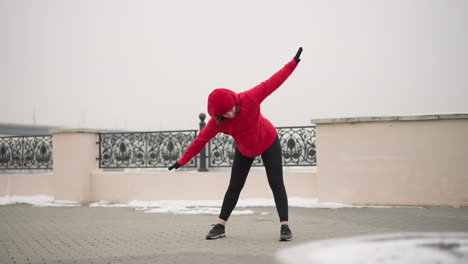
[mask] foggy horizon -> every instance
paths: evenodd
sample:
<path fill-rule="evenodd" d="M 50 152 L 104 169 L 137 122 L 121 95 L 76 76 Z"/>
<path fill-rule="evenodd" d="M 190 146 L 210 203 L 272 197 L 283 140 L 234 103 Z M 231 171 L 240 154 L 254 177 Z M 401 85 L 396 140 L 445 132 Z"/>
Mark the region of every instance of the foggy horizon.
<path fill-rule="evenodd" d="M 467 1 L 382 1 L 278 1 L 151 1 L 106 0 L 62 1 L 0 1 L 0 57 L 0 83 L 2 99 L 0 106 L 0 123 L 92 129 L 115 129 L 139 131 L 197 129 L 199 113 L 206 113 L 207 95 L 216 88 L 225 88 L 240 92 L 247 90 L 268 78 L 294 57 L 299 46 L 304 48 L 299 66 L 285 83 L 262 103 L 262 114 L 276 126 L 309 126 L 312 119 L 341 117 L 468 113 L 468 52 Z"/>

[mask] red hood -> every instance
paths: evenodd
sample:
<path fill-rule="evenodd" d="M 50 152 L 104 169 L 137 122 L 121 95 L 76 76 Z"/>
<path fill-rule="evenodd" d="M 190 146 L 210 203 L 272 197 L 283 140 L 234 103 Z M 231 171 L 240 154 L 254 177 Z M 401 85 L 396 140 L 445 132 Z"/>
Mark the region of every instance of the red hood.
<path fill-rule="evenodd" d="M 239 103 L 239 98 L 238 94 L 233 91 L 226 89 L 220 88 L 212 91 L 208 98 L 208 112 L 211 117 L 214 118 L 218 115 L 222 115 L 226 113 L 234 107 L 234 105 Z"/>

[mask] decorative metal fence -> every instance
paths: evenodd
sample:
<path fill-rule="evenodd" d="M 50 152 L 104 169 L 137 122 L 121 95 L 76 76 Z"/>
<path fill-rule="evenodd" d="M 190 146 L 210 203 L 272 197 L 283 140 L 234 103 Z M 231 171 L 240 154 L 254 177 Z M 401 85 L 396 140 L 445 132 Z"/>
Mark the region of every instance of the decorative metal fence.
<path fill-rule="evenodd" d="M 108 133 L 99 134 L 99 168 L 167 168 L 178 160 L 196 137 L 198 130 L 182 130 L 178 131 L 140 132 Z M 18 136 L 14 137 L 0 137 L 0 170 L 19 169 L 52 169 L 52 136 Z M 316 166 L 315 125 L 306 127 L 278 127 L 277 129 L 282 148 L 283 166 Z M 207 153 L 208 167 L 228 167 L 232 166 L 236 146 L 232 138 L 223 134 L 219 134 L 208 143 Z M 196 168 L 198 159 L 205 160 L 203 151 L 201 156 L 193 158 L 185 167 Z M 262 166 L 263 163 L 260 156 L 253 161 L 253 166 Z M 201 171 L 206 170 L 204 162 L 201 162 Z"/>
<path fill-rule="evenodd" d="M 52 169 L 53 160 L 52 157 L 52 136 L 17 136 L 13 137 L 0 137 L 0 170 L 19 169 Z"/>
<path fill-rule="evenodd" d="M 278 136 L 281 142 L 284 166 L 316 166 L 315 126 L 308 126 L 306 127 L 277 127 Z M 208 153 L 209 153 L 209 167 L 228 167 L 232 166 L 236 146 L 235 143 L 231 137 L 224 134 L 219 134 L 210 141 Z M 255 158 L 252 166 L 262 166 L 263 164 L 260 156 Z"/>
<path fill-rule="evenodd" d="M 100 141 L 99 159 L 100 168 L 165 168 L 173 164 L 180 158 L 191 143 L 197 137 L 197 130 L 186 130 L 182 131 L 151 132 L 131 133 L 110 133 L 100 134 Z M 278 127 L 277 130 L 282 147 L 283 161 L 283 166 L 316 166 L 315 126 L 309 126 L 307 127 Z M 208 143 L 208 151 L 209 167 L 228 167 L 232 166 L 236 145 L 231 137 L 223 134 L 219 134 Z M 198 156 L 190 161 L 185 167 L 197 167 Z M 253 161 L 253 166 L 262 166 L 263 163 L 260 156 Z"/>
<path fill-rule="evenodd" d="M 197 136 L 197 130 L 184 130 L 182 131 L 141 132 L 131 133 L 107 133 L 99 135 L 99 164 L 100 168 L 161 168 L 170 166 L 177 161 L 190 144 Z M 197 167 L 197 159 L 192 159 L 192 161 L 185 166 L 187 167 Z"/>

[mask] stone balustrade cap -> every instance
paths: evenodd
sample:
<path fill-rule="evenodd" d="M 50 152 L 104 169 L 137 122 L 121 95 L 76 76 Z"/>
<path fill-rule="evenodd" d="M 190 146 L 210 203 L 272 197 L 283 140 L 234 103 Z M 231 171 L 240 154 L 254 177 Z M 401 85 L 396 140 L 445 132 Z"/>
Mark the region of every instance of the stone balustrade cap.
<path fill-rule="evenodd" d="M 396 121 L 414 121 L 437 120 L 460 119 L 468 119 L 468 113 L 456 113 L 454 114 L 436 114 L 418 115 L 396 116 L 374 116 L 354 117 L 334 118 L 316 119 L 312 119 L 310 123 L 317 124 L 345 123 L 373 122 Z"/>
<path fill-rule="evenodd" d="M 114 130 L 100 129 L 80 128 L 54 128 L 49 130 L 49 131 L 51 134 L 62 133 L 92 133 L 96 134 L 101 133 L 123 132 L 125 131 L 118 130 L 120 131 Z"/>

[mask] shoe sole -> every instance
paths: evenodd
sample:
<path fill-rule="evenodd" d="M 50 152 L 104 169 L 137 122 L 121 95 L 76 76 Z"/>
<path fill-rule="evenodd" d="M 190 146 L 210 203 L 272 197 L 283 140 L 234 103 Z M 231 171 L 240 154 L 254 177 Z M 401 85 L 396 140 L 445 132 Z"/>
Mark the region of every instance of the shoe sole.
<path fill-rule="evenodd" d="M 209 238 L 207 235 L 206 240 L 211 240 L 225 237 L 226 235 L 225 234 L 221 234 L 221 235 L 210 237 Z"/>
<path fill-rule="evenodd" d="M 291 238 L 285 238 L 281 237 L 280 240 L 281 241 L 291 241 L 292 240 L 292 236 Z"/>

